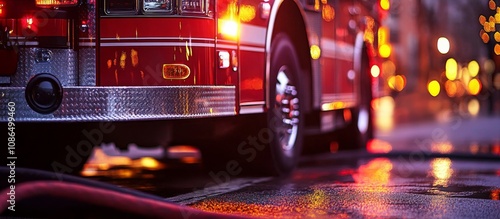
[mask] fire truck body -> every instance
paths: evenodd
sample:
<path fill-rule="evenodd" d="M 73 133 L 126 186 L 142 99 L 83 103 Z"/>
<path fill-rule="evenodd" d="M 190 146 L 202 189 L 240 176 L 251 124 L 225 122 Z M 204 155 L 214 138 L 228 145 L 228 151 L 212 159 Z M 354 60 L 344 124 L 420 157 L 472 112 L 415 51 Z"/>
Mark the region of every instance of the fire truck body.
<path fill-rule="evenodd" d="M 373 1 L 345 0 L 316 1 L 220 0 L 98 0 L 0 0 L 0 21 L 3 29 L 0 50 L 2 59 L 8 61 L 0 65 L 1 121 L 8 122 L 8 104 L 15 104 L 17 126 L 21 137 L 40 132 L 48 144 L 52 144 L 64 129 L 71 126 L 84 130 L 102 126 L 101 122 L 115 122 L 113 133 L 98 135 L 98 140 L 152 145 L 169 144 L 178 136 L 188 136 L 184 139 L 225 136 L 221 133 L 242 132 L 251 121 L 240 119 L 248 114 L 266 120 L 260 130 L 270 130 L 269 149 L 263 150 L 269 154 L 265 163 L 275 167 L 274 173 L 289 172 L 293 167 L 301 150 L 302 139 L 307 134 L 319 135 L 343 128 L 347 131 L 350 144 L 365 144 L 373 131 L 370 106 L 372 80 L 368 71 L 376 58 L 374 50 L 377 16 Z M 237 121 L 243 121 L 234 132 L 222 132 L 224 127 Z M 61 146 L 44 150 L 54 151 L 69 144 L 61 137 Z M 82 136 L 79 132 L 74 139 L 77 148 Z M 240 155 L 249 149 L 237 146 Z M 218 153 L 208 148 L 207 156 Z M 68 157 L 63 154 L 61 162 L 68 162 Z M 52 166 L 59 158 L 53 157 L 50 161 Z"/>

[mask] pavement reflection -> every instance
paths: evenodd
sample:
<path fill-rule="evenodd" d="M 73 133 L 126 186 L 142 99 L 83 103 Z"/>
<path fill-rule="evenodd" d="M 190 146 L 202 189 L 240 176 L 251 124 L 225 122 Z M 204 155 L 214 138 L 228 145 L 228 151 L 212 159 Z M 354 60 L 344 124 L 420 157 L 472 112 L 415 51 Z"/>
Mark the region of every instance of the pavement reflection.
<path fill-rule="evenodd" d="M 277 179 L 255 187 L 245 188 L 238 192 L 225 194 L 192 204 L 193 207 L 208 211 L 232 214 L 240 214 L 268 218 L 330 218 L 373 217 L 401 217 L 418 218 L 441 217 L 469 217 L 477 215 L 487 218 L 493 218 L 499 214 L 498 203 L 487 200 L 498 200 L 500 178 L 498 165 L 459 160 L 455 161 L 449 158 L 439 157 L 420 162 L 407 163 L 408 157 L 376 157 L 365 159 L 359 159 L 355 162 L 344 160 L 331 164 L 326 167 L 308 166 L 301 167 L 293 176 L 287 179 Z"/>

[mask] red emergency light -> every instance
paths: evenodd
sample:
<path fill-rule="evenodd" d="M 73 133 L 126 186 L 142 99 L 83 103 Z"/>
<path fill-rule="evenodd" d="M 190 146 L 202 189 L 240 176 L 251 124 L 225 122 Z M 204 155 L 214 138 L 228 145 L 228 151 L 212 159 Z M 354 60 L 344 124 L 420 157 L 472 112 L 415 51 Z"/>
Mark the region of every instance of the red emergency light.
<path fill-rule="evenodd" d="M 5 3 L 4 2 L 0 2 L 0 16 L 3 16 L 4 12 Z"/>

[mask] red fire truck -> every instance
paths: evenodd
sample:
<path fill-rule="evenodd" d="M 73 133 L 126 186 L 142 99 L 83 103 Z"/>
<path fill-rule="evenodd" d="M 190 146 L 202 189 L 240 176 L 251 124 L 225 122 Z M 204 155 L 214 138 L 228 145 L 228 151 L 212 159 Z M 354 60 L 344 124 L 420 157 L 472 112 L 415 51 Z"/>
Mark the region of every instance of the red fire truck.
<path fill-rule="evenodd" d="M 373 135 L 373 127 L 371 107 L 372 87 L 371 67 L 377 63 L 377 29 L 379 25 L 380 3 L 374 0 L 81 0 L 0 0 L 0 119 L 3 124 L 2 132 L 8 134 L 7 161 L 14 160 L 18 166 L 47 169 L 65 173 L 75 173 L 82 167 L 93 146 L 106 142 L 114 142 L 118 147 L 126 149 L 129 143 L 145 146 L 193 145 L 199 147 L 205 160 L 210 164 L 222 164 L 222 168 L 235 169 L 244 168 L 272 174 L 285 174 L 290 172 L 296 164 L 303 145 L 314 146 L 331 135 L 347 147 L 363 147 Z"/>

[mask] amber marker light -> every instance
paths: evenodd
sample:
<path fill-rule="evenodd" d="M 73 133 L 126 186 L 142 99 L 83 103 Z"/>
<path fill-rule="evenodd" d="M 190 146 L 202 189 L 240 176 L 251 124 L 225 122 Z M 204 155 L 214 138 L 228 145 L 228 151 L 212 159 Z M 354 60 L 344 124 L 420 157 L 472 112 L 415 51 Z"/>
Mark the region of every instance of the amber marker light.
<path fill-rule="evenodd" d="M 175 79 L 180 80 L 188 78 L 190 74 L 190 68 L 187 66 L 183 64 L 164 64 L 163 67 L 162 71 L 164 80 L 165 79 L 169 79 L 171 80 Z"/>

